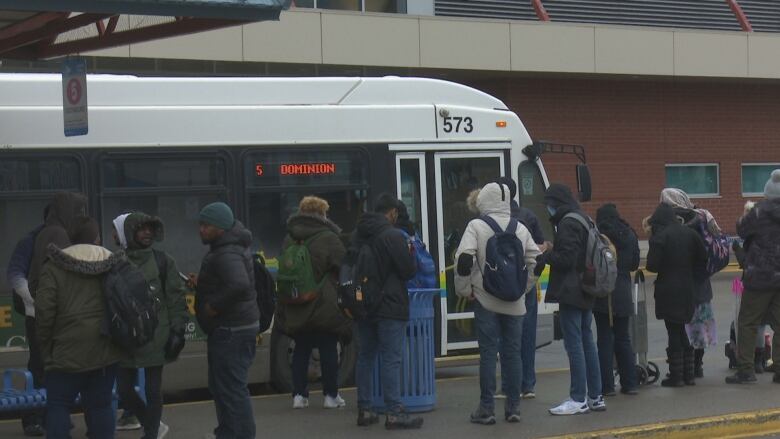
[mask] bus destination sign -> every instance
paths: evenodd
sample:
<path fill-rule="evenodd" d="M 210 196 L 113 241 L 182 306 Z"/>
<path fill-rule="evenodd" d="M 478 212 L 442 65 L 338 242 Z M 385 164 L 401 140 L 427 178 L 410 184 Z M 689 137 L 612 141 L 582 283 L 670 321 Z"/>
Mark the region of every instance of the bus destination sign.
<path fill-rule="evenodd" d="M 285 176 L 325 175 L 336 175 L 336 164 L 331 162 L 319 162 L 317 163 L 282 163 L 278 165 L 278 175 Z M 255 173 L 257 177 L 262 177 L 265 173 L 265 171 L 263 163 L 255 163 Z"/>

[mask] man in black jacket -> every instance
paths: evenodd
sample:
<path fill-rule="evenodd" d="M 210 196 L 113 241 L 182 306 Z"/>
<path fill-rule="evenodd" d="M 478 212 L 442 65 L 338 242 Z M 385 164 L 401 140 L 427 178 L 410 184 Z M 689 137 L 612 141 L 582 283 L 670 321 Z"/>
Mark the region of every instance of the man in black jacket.
<path fill-rule="evenodd" d="M 409 315 L 409 299 L 406 284 L 416 274 L 416 262 L 410 252 L 409 245 L 401 232 L 393 227 L 398 215 L 398 199 L 387 193 L 380 195 L 375 203 L 374 212 L 364 214 L 359 220 L 347 258 L 354 258 L 363 244 L 369 243 L 373 250 L 377 265 L 376 269 L 383 284 L 381 302 L 367 319 L 357 322 L 358 354 L 356 369 L 358 393 L 358 426 L 367 426 L 379 421 L 378 415 L 371 409 L 373 372 L 377 354 L 381 352 L 381 365 L 382 389 L 387 415 L 385 425 L 386 429 L 408 429 L 421 427 L 424 419 L 417 417 L 413 418 L 404 412 L 400 400 L 400 379 L 403 342 Z"/>
<path fill-rule="evenodd" d="M 550 264 L 550 277 L 545 299 L 546 303 L 558 303 L 561 328 L 563 332 L 565 350 L 569 358 L 571 379 L 570 398 L 549 411 L 554 415 L 570 415 L 592 411 L 602 411 L 606 409 L 601 390 L 601 380 L 598 356 L 591 329 L 593 298 L 581 289 L 581 274 L 584 270 L 588 232 L 578 220 L 567 215 L 572 214 L 587 218 L 567 186 L 555 183 L 549 186 L 544 198 L 552 223 L 556 230 L 552 248 L 538 257 L 535 270 L 539 275 L 546 264 Z"/>
<path fill-rule="evenodd" d="M 780 382 L 780 337 L 776 334 L 780 328 L 780 168 L 773 171 L 765 186 L 764 192 L 766 199 L 759 202 L 737 222 L 737 234 L 744 240 L 745 254 L 743 281 L 745 287 L 738 316 L 737 365 L 738 372 L 726 378 L 726 383 L 737 384 L 756 382 L 754 370 L 754 348 L 757 329 L 765 317 L 776 333 L 773 339 L 772 351 L 774 375 L 773 380 L 776 384 Z"/>
<path fill-rule="evenodd" d="M 191 285 L 196 287 L 195 309 L 197 319 L 201 327 L 207 334 L 208 385 L 215 402 L 218 424 L 214 432 L 216 439 L 255 439 L 255 423 L 248 387 L 248 370 L 255 356 L 256 336 L 259 330 L 259 314 L 254 286 L 254 274 L 250 250 L 252 235 L 239 221 L 235 220 L 231 208 L 224 203 L 217 202 L 207 205 L 200 213 L 200 235 L 203 242 L 211 247 L 204 258 L 198 275 L 190 274 Z"/>

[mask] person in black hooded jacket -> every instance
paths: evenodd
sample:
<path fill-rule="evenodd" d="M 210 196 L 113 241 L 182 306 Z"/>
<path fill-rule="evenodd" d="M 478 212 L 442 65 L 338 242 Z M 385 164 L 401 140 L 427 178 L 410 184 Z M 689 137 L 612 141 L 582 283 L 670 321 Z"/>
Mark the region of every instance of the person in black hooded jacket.
<path fill-rule="evenodd" d="M 614 290 L 609 297 L 596 299 L 593 310 L 597 328 L 597 341 L 602 381 L 602 391 L 605 396 L 615 395 L 613 368 L 613 358 L 617 358 L 622 394 L 636 394 L 638 385 L 636 375 L 634 354 L 629 333 L 629 319 L 633 312 L 631 272 L 638 268 L 640 256 L 637 236 L 628 223 L 621 218 L 615 205 L 610 203 L 602 206 L 597 210 L 596 222 L 600 232 L 608 237 L 616 248 L 618 273 Z"/>
<path fill-rule="evenodd" d="M 684 325 L 693 318 L 698 281 L 696 274 L 705 271 L 707 256 L 703 241 L 700 235 L 692 229 L 681 224 L 678 220 L 672 207 L 660 203 L 649 221 L 652 228 L 646 267 L 648 271 L 658 273 L 654 287 L 655 309 L 656 319 L 664 320 L 668 335 L 668 344 L 667 353 L 669 364 L 669 378 L 662 380 L 662 386 L 677 387 L 694 384 L 694 363 L 691 346 Z"/>
<path fill-rule="evenodd" d="M 378 354 L 381 353 L 382 390 L 387 412 L 385 427 L 389 429 L 404 429 L 421 428 L 424 419 L 409 416 L 403 409 L 400 399 L 400 371 L 404 338 L 409 315 L 409 302 L 407 282 L 415 276 L 417 266 L 408 244 L 402 232 L 393 226 L 398 217 L 398 199 L 384 192 L 375 201 L 374 212 L 363 214 L 358 222 L 345 260 L 347 264 L 354 263 L 361 247 L 367 243 L 371 246 L 377 264 L 375 268 L 383 284 L 381 301 L 376 309 L 370 310 L 368 318 L 357 322 L 358 350 L 356 377 L 358 392 L 358 426 L 368 426 L 377 422 L 379 418 L 372 408 L 372 385 L 374 365 Z"/>
<path fill-rule="evenodd" d="M 559 313 L 565 348 L 569 358 L 571 379 L 570 398 L 549 411 L 554 415 L 572 415 L 592 411 L 605 411 L 606 407 L 603 396 L 598 356 L 591 329 L 593 304 L 594 298 L 583 291 L 581 285 L 581 275 L 585 267 L 585 251 L 589 231 L 576 219 L 568 215 L 577 215 L 589 221 L 568 187 L 562 184 L 554 183 L 547 189 L 544 199 L 556 231 L 552 247 L 537 258 L 536 273 L 541 274 L 545 264 L 550 264 L 550 275 L 545 302 L 559 304 Z"/>

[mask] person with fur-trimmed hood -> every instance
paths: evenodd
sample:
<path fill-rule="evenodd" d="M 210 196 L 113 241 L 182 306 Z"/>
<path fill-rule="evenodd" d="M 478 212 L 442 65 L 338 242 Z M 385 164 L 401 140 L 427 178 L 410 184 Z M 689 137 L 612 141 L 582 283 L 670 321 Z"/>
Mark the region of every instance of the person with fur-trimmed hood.
<path fill-rule="evenodd" d="M 112 407 L 112 391 L 118 363 L 124 355 L 103 329 L 106 317 L 106 306 L 103 289 L 105 275 L 122 257 L 121 252 L 114 254 L 99 245 L 100 241 L 97 223 L 88 218 L 75 218 L 72 223 L 73 244 L 62 249 L 53 244 L 48 247 L 48 258 L 41 271 L 35 301 L 36 328 L 45 370 L 47 395 L 46 432 L 48 438 L 70 438 L 70 411 L 76 398 L 80 393 L 88 430 L 91 437 L 110 439 L 114 437 L 114 411 Z"/>
<path fill-rule="evenodd" d="M 298 242 L 307 242 L 314 278 L 322 280 L 317 297 L 311 301 L 299 304 L 279 304 L 275 318 L 275 326 L 295 340 L 292 363 L 293 387 L 293 408 L 300 409 L 309 407 L 308 370 L 311 353 L 314 348 L 319 350 L 323 388 L 323 407 L 329 409 L 344 407 L 345 403 L 338 391 L 338 341 L 351 339 L 351 323 L 341 311 L 337 303 L 337 284 L 339 268 L 347 251 L 339 236 L 341 229 L 326 216 L 330 206 L 327 201 L 314 195 L 301 198 L 298 211 L 287 220 L 288 235 L 284 238 L 283 250 Z"/>
<path fill-rule="evenodd" d="M 153 339 L 147 344 L 134 351 L 126 360 L 122 361 L 118 374 L 118 390 L 124 406 L 139 418 L 144 430 L 144 439 L 162 438 L 167 434 L 169 427 L 161 422 L 162 410 L 162 379 L 163 367 L 166 363 L 175 361 L 184 345 L 185 326 L 188 321 L 184 283 L 180 277 L 175 260 L 168 254 L 152 247 L 153 243 L 164 241 L 164 226 L 160 218 L 139 212 L 120 215 L 113 220 L 115 242 L 125 251 L 129 261 L 142 272 L 159 303 L 158 324 Z M 139 367 L 144 369 L 146 403 L 133 390 Z"/>
<path fill-rule="evenodd" d="M 476 206 L 482 216 L 469 222 L 456 252 L 457 267 L 455 279 L 455 290 L 458 295 L 473 301 L 480 354 L 480 404 L 470 417 L 471 422 L 486 425 L 494 424 L 496 420 L 494 412 L 494 395 L 496 388 L 496 358 L 500 343 L 502 362 L 502 379 L 505 375 L 507 400 L 504 409 L 504 417 L 507 422 L 520 422 L 519 411 L 520 395 L 522 318 L 526 311 L 524 297 L 514 301 L 504 301 L 486 292 L 483 286 L 482 269 L 485 265 L 487 241 L 495 234 L 492 227 L 486 221 L 491 219 L 503 230 L 514 228 L 516 236 L 523 246 L 525 265 L 529 273 L 526 285 L 517 285 L 517 291 L 526 292 L 535 282 L 533 272 L 539 250 L 527 228 L 510 215 L 510 190 L 508 186 L 496 183 L 490 183 L 481 189 L 476 200 Z"/>

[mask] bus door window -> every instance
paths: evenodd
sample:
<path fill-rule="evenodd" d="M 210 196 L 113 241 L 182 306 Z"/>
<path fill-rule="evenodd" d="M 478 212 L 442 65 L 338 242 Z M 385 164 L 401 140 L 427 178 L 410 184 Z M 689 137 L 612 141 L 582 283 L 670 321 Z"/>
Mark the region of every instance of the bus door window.
<path fill-rule="evenodd" d="M 286 226 L 288 218 L 297 212 L 300 200 L 306 195 L 315 195 L 327 200 L 330 206 L 328 217 L 342 229 L 342 238 L 347 245 L 349 236 L 367 205 L 368 187 L 368 163 L 361 149 L 329 150 L 323 148 L 315 150 L 282 151 L 276 150 L 254 151 L 244 157 L 244 174 L 247 197 L 248 226 L 253 234 L 253 249 L 263 253 L 272 271 L 276 268 L 276 259 L 280 253 L 283 240 L 287 233 Z"/>
<path fill-rule="evenodd" d="M 477 217 L 479 214 L 469 209 L 467 199 L 470 193 L 504 174 L 504 154 L 499 152 L 488 152 L 482 153 L 471 152 L 467 153 L 436 153 L 436 175 L 440 269 L 445 271 L 446 287 L 447 291 L 446 304 L 447 325 L 446 330 L 446 338 L 448 349 L 455 349 L 476 347 L 476 334 L 473 323 L 473 303 L 456 295 L 454 291 L 454 255 L 458 247 L 464 230 L 469 221 Z"/>
<path fill-rule="evenodd" d="M 55 193 L 60 191 L 83 192 L 82 171 L 79 161 L 72 157 L 49 157 L 41 158 L 23 158 L 3 157 L 0 161 L 0 235 L 4 237 L 0 241 L 0 297 L 6 297 L 12 294 L 6 278 L 6 268 L 16 243 L 35 227 L 43 223 L 43 212 L 45 207 L 51 200 Z"/>
<path fill-rule="evenodd" d="M 544 235 L 545 240 L 552 241 L 553 235 L 552 225 L 549 220 L 549 214 L 545 205 L 544 198 L 546 187 L 541 171 L 535 162 L 526 160 L 519 165 L 518 170 L 519 181 L 518 182 L 519 195 L 522 205 L 535 213 L 538 219 Z"/>
<path fill-rule="evenodd" d="M 426 173 L 424 162 L 424 154 L 420 153 L 398 153 L 396 157 L 397 181 L 397 196 L 403 201 L 407 208 L 411 222 L 413 223 L 415 230 L 418 235 L 426 245 L 430 245 L 428 230 L 428 225 Z"/>
<path fill-rule="evenodd" d="M 130 157 L 111 157 L 101 161 L 101 212 L 103 243 L 110 248 L 116 248 L 112 234 L 114 229 L 112 221 L 118 215 L 135 211 L 139 211 L 160 217 L 164 224 L 164 241 L 155 245 L 171 254 L 176 260 L 178 269 L 183 272 L 198 272 L 203 258 L 208 249 L 200 240 L 198 233 L 199 211 L 207 204 L 217 201 L 227 201 L 226 166 L 222 158 L 213 156 L 196 158 L 190 153 L 185 157 L 158 156 Z"/>

